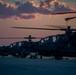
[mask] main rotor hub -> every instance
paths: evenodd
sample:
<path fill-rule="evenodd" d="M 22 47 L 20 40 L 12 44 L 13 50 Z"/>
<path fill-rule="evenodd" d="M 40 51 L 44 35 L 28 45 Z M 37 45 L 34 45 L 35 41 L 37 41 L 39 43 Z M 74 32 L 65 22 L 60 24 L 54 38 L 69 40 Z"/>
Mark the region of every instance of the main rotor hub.
<path fill-rule="evenodd" d="M 32 38 L 30 34 L 28 38 L 29 40 L 29 42 L 33 41 L 31 40 Z"/>
<path fill-rule="evenodd" d="M 69 25 L 68 27 L 69 31 L 71 28 Z"/>
<path fill-rule="evenodd" d="M 66 34 L 68 35 L 72 33 L 71 27 L 69 25 L 66 30 Z"/>

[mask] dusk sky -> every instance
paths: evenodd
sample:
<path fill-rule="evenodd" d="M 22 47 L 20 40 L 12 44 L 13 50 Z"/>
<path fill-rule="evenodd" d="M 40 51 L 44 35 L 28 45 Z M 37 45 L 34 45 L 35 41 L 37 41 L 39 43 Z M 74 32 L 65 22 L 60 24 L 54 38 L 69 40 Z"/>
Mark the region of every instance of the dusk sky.
<path fill-rule="evenodd" d="M 29 30 L 15 29 L 10 27 L 33 27 L 46 28 L 44 27 L 50 28 L 45 25 L 55 25 L 59 26 L 57 25 L 64 27 L 66 26 L 66 21 L 64 19 L 68 17 L 73 17 L 75 16 L 76 18 L 76 13 L 73 14 L 63 14 L 65 15 L 61 14 L 60 15 L 58 14 L 52 15 L 51 13 L 65 12 L 72 11 L 70 12 L 74 11 L 76 12 L 76 0 L 0 0 L 0 37 L 25 37 L 30 35 L 38 37 L 43 37 L 47 36 L 54 35 L 62 33 L 65 33 L 61 31 L 48 31 L 44 30 L 46 31 L 42 30 L 44 31 L 40 30 Z M 4 39 L 0 39 L 0 46 L 3 45 L 8 45 L 15 42 L 20 41 L 24 40 L 22 39 L 23 40 L 19 39 L 18 40 L 16 39 L 7 39 L 9 40 Z M 68 25 L 72 26 L 72 28 L 76 28 L 76 19 L 72 19 L 74 20 L 70 20 L 68 23 Z"/>

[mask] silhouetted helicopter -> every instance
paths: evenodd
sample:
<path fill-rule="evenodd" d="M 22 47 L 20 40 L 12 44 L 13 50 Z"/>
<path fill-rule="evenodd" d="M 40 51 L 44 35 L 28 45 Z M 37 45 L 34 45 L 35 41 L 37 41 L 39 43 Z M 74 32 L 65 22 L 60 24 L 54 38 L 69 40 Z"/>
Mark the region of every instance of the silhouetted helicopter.
<path fill-rule="evenodd" d="M 6 48 L 8 47 L 7 53 L 8 51 L 7 55 L 8 54 L 18 57 L 18 56 L 23 58 L 27 56 L 27 55 L 34 50 L 32 49 L 33 47 L 34 46 L 38 45 L 39 41 L 34 42 L 34 41 L 31 40 L 34 39 L 40 39 L 42 37 L 32 37 L 30 34 L 29 37 L 0 37 L 0 39 L 28 39 L 28 41 L 21 41 L 13 43 L 8 46 L 3 46 L 2 48 L 4 49 L 1 51 L 0 52 L 5 51 L 1 54 L 6 54 Z M 35 50 L 35 52 L 36 52 L 36 51 Z"/>
<path fill-rule="evenodd" d="M 52 35 L 41 39 L 42 42 L 40 43 L 42 44 L 37 47 L 35 45 L 34 49 L 41 55 L 48 56 L 53 56 L 51 55 L 55 56 L 56 59 L 62 59 L 63 56 L 74 57 L 76 57 L 76 31 L 75 33 L 76 29 L 71 29 L 71 26 L 67 26 L 67 28 L 60 28 L 59 26 L 59 28 L 56 26 L 52 26 L 57 28 L 53 29 L 49 28 L 40 28 L 26 27 L 13 27 L 11 28 L 24 29 L 29 29 L 44 30 L 58 30 L 65 31 L 65 33 L 63 34 Z M 66 21 L 68 21 L 74 18 L 76 18 L 76 17 L 71 17 L 69 18 L 65 18 Z M 48 38 L 48 40 L 45 39 Z"/>

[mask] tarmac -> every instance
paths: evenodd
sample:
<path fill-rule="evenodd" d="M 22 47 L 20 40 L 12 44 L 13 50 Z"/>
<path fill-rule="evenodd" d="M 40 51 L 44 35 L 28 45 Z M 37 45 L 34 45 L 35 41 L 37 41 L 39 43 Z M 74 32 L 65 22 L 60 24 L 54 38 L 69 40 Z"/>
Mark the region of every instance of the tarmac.
<path fill-rule="evenodd" d="M 60 60 L 50 59 L 33 59 L 25 58 L 27 59 L 23 58 L 6 58 L 2 57 L 1 59 L 0 57 L 0 75 L 76 75 L 76 60 L 74 59 L 71 60 L 67 59 Z"/>

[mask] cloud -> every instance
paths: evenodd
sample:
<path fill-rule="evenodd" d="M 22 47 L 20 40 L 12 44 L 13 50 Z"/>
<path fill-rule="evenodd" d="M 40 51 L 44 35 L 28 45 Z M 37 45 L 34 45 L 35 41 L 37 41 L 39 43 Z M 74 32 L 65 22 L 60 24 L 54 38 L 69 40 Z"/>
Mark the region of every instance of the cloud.
<path fill-rule="evenodd" d="M 21 1 L 17 1 L 16 0 L 15 5 L 21 5 L 23 3 Z"/>
<path fill-rule="evenodd" d="M 55 0 L 44 0 L 40 2 L 40 7 L 49 7 L 55 2 L 57 1 Z"/>
<path fill-rule="evenodd" d="M 29 15 L 25 14 L 21 14 L 16 16 L 23 19 L 33 19 L 37 17 L 34 15 Z"/>
<path fill-rule="evenodd" d="M 72 11 L 72 9 L 67 6 L 66 3 L 61 2 L 63 3 L 57 2 L 55 2 L 54 5 L 54 11 L 52 12 L 59 12 L 64 11 L 62 12 L 66 11 L 64 12 L 68 11 Z"/>
<path fill-rule="evenodd" d="M 7 3 L 4 3 L 0 0 L 0 11 L 1 9 L 0 14 L 0 18 L 4 19 L 12 17 L 14 17 L 14 16 L 17 17 L 24 19 L 33 19 L 37 16 L 30 14 L 32 15 L 28 14 L 30 15 L 23 15 L 21 14 L 26 13 L 21 10 L 19 12 L 19 9 L 14 7 Z M 21 5 L 20 3 L 16 3 L 16 4 Z M 26 6 L 27 6 L 27 5 L 26 4 Z M 22 7 L 23 7 L 23 6 L 22 5 Z M 29 8 L 30 8 L 30 7 L 29 6 Z M 31 10 L 32 10 L 32 9 L 31 8 Z M 28 13 L 28 12 L 27 11 L 27 13 Z M 17 18 L 15 18 L 15 19 L 16 19 Z"/>
<path fill-rule="evenodd" d="M 4 2 L 0 1 L 0 18 L 8 18 L 12 16 L 13 14 L 14 16 L 16 12 L 15 8 L 7 3 L 2 3 Z"/>
<path fill-rule="evenodd" d="M 74 11 L 76 11 L 76 6 L 73 6 L 71 9 Z"/>
<path fill-rule="evenodd" d="M 43 0 L 38 3 L 40 4 L 35 4 L 35 2 L 33 1 L 28 1 L 24 3 L 20 1 L 16 1 L 15 4 L 16 5 L 18 6 L 13 6 L 7 3 L 3 3 L 2 0 L 0 0 L 0 18 L 7 19 L 5 18 L 17 17 L 23 19 L 35 19 L 36 17 L 36 13 L 42 14 L 45 15 L 51 15 L 51 13 L 56 12 L 54 13 L 58 12 L 56 13 L 60 12 L 64 12 L 67 11 L 65 12 L 70 11 L 76 11 L 76 7 L 69 8 L 66 3 L 62 3 L 57 1 L 58 0 Z M 29 14 L 27 15 L 22 15 L 24 14 Z"/>
<path fill-rule="evenodd" d="M 28 1 L 28 2 L 21 4 L 17 9 L 18 12 L 23 13 L 30 13 L 28 14 L 36 13 L 37 12 L 37 8 L 35 4 L 32 2 Z"/>

